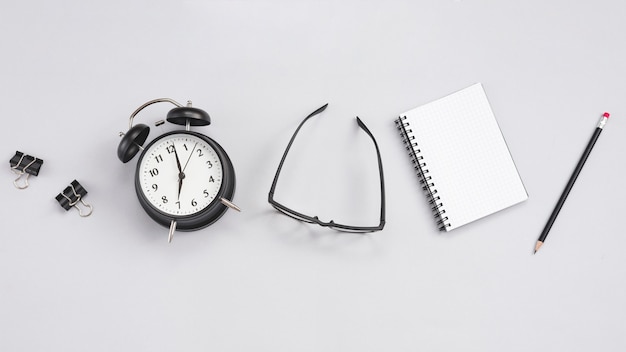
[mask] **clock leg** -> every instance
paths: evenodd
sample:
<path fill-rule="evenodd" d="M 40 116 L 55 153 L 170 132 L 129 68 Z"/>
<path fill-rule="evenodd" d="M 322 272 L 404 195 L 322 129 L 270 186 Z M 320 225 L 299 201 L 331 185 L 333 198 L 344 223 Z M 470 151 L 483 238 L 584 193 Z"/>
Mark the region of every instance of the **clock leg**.
<path fill-rule="evenodd" d="M 172 243 L 171 242 L 173 238 L 174 233 L 176 230 L 177 222 L 174 220 L 171 221 L 171 223 L 168 238 L 168 243 Z"/>
<path fill-rule="evenodd" d="M 220 198 L 221 203 L 228 207 L 237 211 L 240 212 L 241 210 L 239 207 L 230 201 L 222 197 L 223 198 Z"/>

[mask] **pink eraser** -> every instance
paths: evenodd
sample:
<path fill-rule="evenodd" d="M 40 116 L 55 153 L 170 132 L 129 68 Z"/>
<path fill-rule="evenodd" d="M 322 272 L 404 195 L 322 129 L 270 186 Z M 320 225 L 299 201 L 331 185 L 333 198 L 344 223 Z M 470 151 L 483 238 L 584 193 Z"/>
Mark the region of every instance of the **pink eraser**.
<path fill-rule="evenodd" d="M 603 115 L 603 117 L 609 118 L 610 114 L 607 112 L 606 111 Z"/>

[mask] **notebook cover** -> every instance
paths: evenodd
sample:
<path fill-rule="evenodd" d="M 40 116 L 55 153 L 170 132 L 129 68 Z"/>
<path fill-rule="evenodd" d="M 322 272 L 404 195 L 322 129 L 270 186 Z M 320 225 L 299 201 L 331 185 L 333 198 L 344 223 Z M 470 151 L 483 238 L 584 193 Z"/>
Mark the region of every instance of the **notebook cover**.
<path fill-rule="evenodd" d="M 528 196 L 513 160 L 481 84 L 477 83 L 467 88 L 404 113 L 407 134 L 414 139 L 423 169 L 430 178 L 430 192 L 436 194 L 441 204 L 439 210 L 446 232 L 526 200 Z"/>

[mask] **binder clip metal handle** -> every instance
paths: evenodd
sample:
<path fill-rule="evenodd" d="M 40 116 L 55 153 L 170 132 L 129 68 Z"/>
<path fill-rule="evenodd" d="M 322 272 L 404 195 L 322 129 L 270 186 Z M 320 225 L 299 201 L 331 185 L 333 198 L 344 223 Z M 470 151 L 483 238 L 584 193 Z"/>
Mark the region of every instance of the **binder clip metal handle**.
<path fill-rule="evenodd" d="M 87 193 L 86 189 L 75 179 L 73 182 L 60 193 L 56 197 L 56 199 L 63 208 L 67 211 L 73 207 L 77 209 L 81 217 L 86 217 L 92 214 L 93 208 L 91 205 L 84 202 L 83 198 Z M 79 201 L 83 205 L 84 209 L 78 206 Z"/>
<path fill-rule="evenodd" d="M 23 172 L 14 170 L 15 173 L 19 175 L 13 182 L 14 186 L 19 189 L 25 189 L 29 187 L 28 179 L 30 175 L 31 174 L 26 174 Z M 23 180 L 23 182 L 24 183 L 20 184 L 20 179 L 25 175 L 26 175 Z"/>
<path fill-rule="evenodd" d="M 14 186 L 19 189 L 24 189 L 28 188 L 29 184 L 28 179 L 31 175 L 37 176 L 42 165 L 43 164 L 43 160 L 23 153 L 17 150 L 16 153 L 10 160 L 10 165 L 12 171 L 19 176 L 13 182 Z"/>

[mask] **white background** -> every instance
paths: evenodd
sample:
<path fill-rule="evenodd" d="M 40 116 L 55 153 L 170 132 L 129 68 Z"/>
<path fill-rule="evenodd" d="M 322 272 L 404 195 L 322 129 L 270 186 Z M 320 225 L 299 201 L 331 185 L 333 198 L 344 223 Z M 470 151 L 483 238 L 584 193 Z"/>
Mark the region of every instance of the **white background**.
<path fill-rule="evenodd" d="M 626 237 L 623 230 L 626 70 L 626 3 L 618 1 L 129 1 L 5 1 L 0 12 L 0 103 L 2 153 L 6 162 L 0 189 L 4 218 L 0 240 L 0 351 L 624 351 L 626 347 Z M 398 114 L 475 83 L 482 82 L 530 197 L 523 203 L 448 233 L 438 232 L 393 123 Z M 229 212 L 215 224 L 198 232 L 177 233 L 172 244 L 167 245 L 167 230 L 150 220 L 138 204 L 132 182 L 137 158 L 124 165 L 117 158 L 118 132 L 127 130 L 129 114 L 142 103 L 159 96 L 191 101 L 211 114 L 213 125 L 198 130 L 217 140 L 230 153 L 238 176 L 235 201 L 244 212 Z M 305 125 L 286 164 L 276 197 L 294 207 L 325 218 L 354 223 L 377 223 L 378 196 L 374 149 L 353 120 L 358 114 L 377 137 L 382 153 L 387 190 L 387 227 L 372 235 L 347 234 L 297 222 L 275 212 L 267 202 L 267 193 L 286 143 L 302 118 L 326 102 L 329 109 Z M 532 255 L 534 244 L 603 111 L 612 115 L 540 253 Z M 27 190 L 15 190 L 8 161 L 17 150 L 44 159 L 44 165 Z M 90 192 L 85 199 L 95 207 L 91 217 L 81 219 L 75 210 L 65 212 L 53 198 L 75 178 Z M 171 108 L 163 103 L 145 110 L 136 121 L 152 125 Z M 152 127 L 150 139 L 177 126 Z"/>

